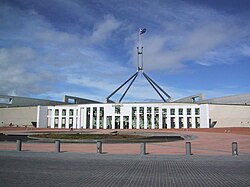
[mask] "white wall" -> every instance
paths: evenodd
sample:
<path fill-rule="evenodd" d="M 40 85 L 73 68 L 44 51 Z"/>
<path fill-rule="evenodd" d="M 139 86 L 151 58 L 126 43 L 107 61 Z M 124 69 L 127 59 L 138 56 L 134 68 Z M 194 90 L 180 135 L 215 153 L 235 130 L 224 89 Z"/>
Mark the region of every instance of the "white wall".
<path fill-rule="evenodd" d="M 47 114 L 48 108 L 47 106 L 37 106 L 37 128 L 47 128 L 48 124 Z"/>
<path fill-rule="evenodd" d="M 214 127 L 216 128 L 225 127 L 250 127 L 250 106 L 240 105 L 215 105 L 209 104 L 209 117 L 211 120 L 211 122 L 217 122 Z"/>
<path fill-rule="evenodd" d="M 24 126 L 33 127 L 32 123 L 30 122 L 37 122 L 37 106 L 33 106 L 35 107 L 18 107 L 4 108 L 0 108 L 0 126 L 9 126 L 10 123 L 12 123 L 14 127 L 18 125 L 20 127 Z"/>

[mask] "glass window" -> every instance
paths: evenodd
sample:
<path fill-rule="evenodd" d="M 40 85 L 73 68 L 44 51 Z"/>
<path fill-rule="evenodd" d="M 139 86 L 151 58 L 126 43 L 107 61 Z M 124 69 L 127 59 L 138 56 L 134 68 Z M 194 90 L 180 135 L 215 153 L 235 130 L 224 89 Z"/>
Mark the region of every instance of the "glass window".
<path fill-rule="evenodd" d="M 162 114 L 165 115 L 167 115 L 167 109 L 165 108 L 162 109 Z"/>
<path fill-rule="evenodd" d="M 200 115 L 200 109 L 199 108 L 195 108 L 195 115 Z"/>
<path fill-rule="evenodd" d="M 59 114 L 59 109 L 55 109 L 55 116 L 58 116 Z"/>
<path fill-rule="evenodd" d="M 187 108 L 187 115 L 191 115 L 191 108 Z"/>
<path fill-rule="evenodd" d="M 63 109 L 62 111 L 62 115 L 65 116 L 66 114 L 66 109 Z"/>
<path fill-rule="evenodd" d="M 71 118 L 73 117 L 69 118 L 69 128 L 72 128 L 73 126 L 73 118 Z"/>
<path fill-rule="evenodd" d="M 181 108 L 179 108 L 179 115 L 183 115 L 183 109 Z"/>
<path fill-rule="evenodd" d="M 175 109 L 173 108 L 170 109 L 170 114 L 173 115 L 175 115 Z"/>
<path fill-rule="evenodd" d="M 69 111 L 69 115 L 72 115 L 70 116 L 74 115 L 74 113 L 73 109 L 70 109 Z"/>
<path fill-rule="evenodd" d="M 120 114 L 121 113 L 121 109 L 120 106 L 115 106 L 115 114 Z"/>

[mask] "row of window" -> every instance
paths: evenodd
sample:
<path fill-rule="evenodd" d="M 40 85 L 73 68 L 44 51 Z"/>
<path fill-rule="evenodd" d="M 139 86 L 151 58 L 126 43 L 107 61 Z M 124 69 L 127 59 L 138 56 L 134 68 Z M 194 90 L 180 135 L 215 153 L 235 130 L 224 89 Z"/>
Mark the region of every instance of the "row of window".
<path fill-rule="evenodd" d="M 69 110 L 69 115 L 72 116 L 74 115 L 74 110 L 72 109 Z M 59 109 L 55 109 L 55 116 L 59 116 Z M 66 116 L 66 109 L 62 109 L 62 116 Z"/>
<path fill-rule="evenodd" d="M 183 115 L 184 113 L 184 109 L 182 108 L 177 109 L 173 108 L 171 108 L 170 111 L 170 115 L 175 115 L 178 110 L 178 115 Z M 121 110 L 120 106 L 115 106 L 115 114 L 121 114 Z M 192 115 L 192 109 L 190 108 L 186 108 L 186 115 Z M 135 115 L 136 115 L 136 111 L 137 107 L 132 107 L 132 116 Z M 199 108 L 195 108 L 195 115 L 200 115 L 200 110 Z M 100 115 L 103 116 L 104 114 L 104 107 L 100 107 Z M 142 114 L 144 113 L 144 107 L 139 107 L 139 113 Z M 97 107 L 93 107 L 93 113 L 95 117 L 97 113 Z M 154 113 L 157 114 L 159 113 L 159 109 L 158 107 L 154 107 Z M 162 114 L 165 115 L 167 115 L 167 109 L 165 108 L 162 109 Z M 72 116 L 74 115 L 74 110 L 72 109 L 69 110 L 69 115 Z M 151 107 L 147 107 L 147 113 L 151 113 L 152 112 L 152 108 Z M 59 116 L 59 109 L 55 109 L 55 116 Z M 62 109 L 62 116 L 66 116 L 66 109 Z M 90 109 L 88 106 L 87 110 L 87 114 L 90 114 Z"/>
<path fill-rule="evenodd" d="M 111 116 L 107 116 L 106 119 L 106 128 L 111 130 L 113 121 L 114 119 L 114 128 L 116 129 L 120 129 L 122 124 L 124 129 L 128 129 L 129 127 L 129 116 L 124 116 L 122 121 L 119 115 L 114 118 Z M 184 118 L 179 116 L 178 121 L 178 127 L 176 124 L 176 119 L 178 118 L 172 117 L 171 117 L 169 122 L 170 124 L 170 128 L 176 128 L 176 127 L 180 128 L 184 128 Z M 187 125 L 185 126 L 188 128 L 192 128 L 194 123 L 196 129 L 200 127 L 200 119 L 199 117 L 195 117 L 193 122 L 191 117 L 187 117 L 186 120 Z M 167 117 L 163 117 L 162 120 L 162 128 L 167 128 L 168 126 L 168 122 Z M 155 128 L 158 129 L 159 127 L 159 116 L 156 116 L 154 119 Z M 61 128 L 66 128 L 66 118 L 62 116 L 61 121 Z M 59 118 L 55 116 L 54 123 L 54 128 L 58 128 L 59 126 Z M 138 128 L 143 129 L 144 127 L 144 123 L 143 118 L 139 120 Z M 151 129 L 152 128 L 152 124 L 151 119 L 147 119 L 147 125 L 146 123 L 147 129 Z M 99 122 L 99 128 L 102 129 L 104 128 L 104 120 L 102 117 Z M 136 123 L 137 125 L 136 119 L 132 119 L 132 126 L 131 124 L 132 129 L 136 129 L 137 127 Z M 69 128 L 73 128 L 73 119 L 71 116 L 69 119 Z M 92 128 L 95 129 L 97 128 L 97 123 L 96 119 L 93 119 L 93 123 Z M 89 129 L 90 127 L 90 123 L 89 119 L 87 119 L 86 124 L 86 128 Z"/>

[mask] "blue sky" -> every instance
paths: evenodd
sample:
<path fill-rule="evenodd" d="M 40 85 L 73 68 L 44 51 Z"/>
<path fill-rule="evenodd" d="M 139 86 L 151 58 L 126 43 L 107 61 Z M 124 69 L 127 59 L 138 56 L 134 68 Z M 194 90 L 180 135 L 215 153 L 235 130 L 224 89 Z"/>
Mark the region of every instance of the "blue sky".
<path fill-rule="evenodd" d="M 6 94 L 39 98 L 60 100 L 64 94 L 102 101 L 114 90 L 130 76 L 135 73 L 137 64 L 136 48 L 138 28 L 147 28 L 147 32 L 143 35 L 144 57 L 144 71 L 175 99 L 203 92 L 206 98 L 210 98 L 250 92 L 250 2 L 246 0 L 231 1 L 221 0 L 217 1 L 213 0 L 206 1 L 190 0 L 183 1 L 177 0 L 148 0 L 140 1 L 128 0 L 124 1 L 118 0 L 45 0 L 41 1 L 31 0 L 0 0 L 0 94 Z M 140 74 L 123 101 L 138 101 L 161 100 Z M 110 98 L 116 100 L 120 93 L 115 97 Z"/>

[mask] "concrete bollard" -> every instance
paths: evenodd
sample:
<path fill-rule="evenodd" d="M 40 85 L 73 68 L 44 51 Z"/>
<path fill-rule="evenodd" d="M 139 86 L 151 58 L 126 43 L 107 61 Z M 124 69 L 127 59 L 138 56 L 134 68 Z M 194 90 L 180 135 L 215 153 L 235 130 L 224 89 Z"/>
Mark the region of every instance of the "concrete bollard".
<path fill-rule="evenodd" d="M 191 142 L 186 142 L 186 155 L 192 155 L 191 150 Z"/>
<path fill-rule="evenodd" d="M 237 142 L 232 142 L 232 153 L 233 157 L 234 155 L 238 155 L 238 147 Z"/>
<path fill-rule="evenodd" d="M 55 143 L 55 152 L 60 153 L 60 140 L 56 140 Z"/>
<path fill-rule="evenodd" d="M 140 155 L 145 155 L 146 153 L 146 143 L 144 142 L 140 144 Z"/>
<path fill-rule="evenodd" d="M 16 145 L 16 151 L 21 151 L 22 149 L 22 140 L 17 140 Z"/>
<path fill-rule="evenodd" d="M 102 154 L 102 142 L 101 141 L 97 141 L 97 145 L 96 143 L 97 148 L 96 146 L 97 152 L 98 154 Z"/>

